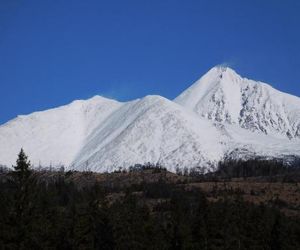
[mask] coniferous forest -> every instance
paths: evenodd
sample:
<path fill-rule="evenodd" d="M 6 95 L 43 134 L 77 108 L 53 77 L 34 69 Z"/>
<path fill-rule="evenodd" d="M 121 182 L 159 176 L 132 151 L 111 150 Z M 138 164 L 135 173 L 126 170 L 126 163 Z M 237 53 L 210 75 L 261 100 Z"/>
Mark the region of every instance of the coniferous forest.
<path fill-rule="evenodd" d="M 195 184 L 204 180 L 196 177 L 185 177 L 181 175 L 170 174 L 164 169 L 160 167 L 132 169 L 126 173 L 96 174 L 88 172 L 82 173 L 71 171 L 65 172 L 33 171 L 25 153 L 21 151 L 13 171 L 1 173 L 0 184 L 0 249 L 186 249 L 284 249 L 300 249 L 300 216 L 291 216 L 281 211 L 275 203 L 270 204 L 250 202 L 243 197 L 243 189 L 231 189 L 218 195 L 210 195 Z M 220 168 L 223 175 L 232 172 L 236 175 L 240 175 L 236 164 L 226 164 L 234 167 L 227 169 L 224 163 Z M 251 174 L 257 171 L 252 161 Z M 298 183 L 293 183 L 295 190 L 299 190 Z M 282 171 L 274 167 L 270 167 L 277 173 Z M 221 180 L 214 180 L 216 185 Z"/>

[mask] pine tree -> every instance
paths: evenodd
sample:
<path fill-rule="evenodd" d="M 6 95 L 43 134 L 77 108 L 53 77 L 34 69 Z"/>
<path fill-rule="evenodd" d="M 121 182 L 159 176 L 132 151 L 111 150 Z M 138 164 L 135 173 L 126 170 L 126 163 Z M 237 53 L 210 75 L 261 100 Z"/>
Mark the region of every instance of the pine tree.
<path fill-rule="evenodd" d="M 22 147 L 21 150 L 19 154 L 18 153 L 18 158 L 16 162 L 16 166 L 12 166 L 14 167 L 14 172 L 13 172 L 15 179 L 21 186 L 22 187 L 28 179 L 31 173 L 30 166 L 30 161 L 28 161 L 28 157 L 25 153 Z"/>
<path fill-rule="evenodd" d="M 33 194 L 34 194 L 32 185 L 34 184 L 33 178 L 31 178 L 30 161 L 27 160 L 29 159 L 22 148 L 19 154 L 18 153 L 18 158 L 14 167 L 14 171 L 12 172 L 13 182 L 16 188 L 13 213 L 12 222 L 18 225 L 14 241 L 18 249 L 26 249 L 31 243 L 31 238 L 27 237 L 29 233 L 27 228 L 30 228 L 31 218 L 32 207 L 34 202 Z"/>

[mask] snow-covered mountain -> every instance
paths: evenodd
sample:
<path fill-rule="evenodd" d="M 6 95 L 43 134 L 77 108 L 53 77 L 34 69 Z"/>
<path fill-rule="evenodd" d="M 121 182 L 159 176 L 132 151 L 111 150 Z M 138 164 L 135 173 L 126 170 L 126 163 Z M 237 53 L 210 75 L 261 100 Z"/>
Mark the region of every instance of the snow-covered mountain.
<path fill-rule="evenodd" d="M 232 69 L 225 67 L 215 67 L 206 74 L 176 98 L 175 102 L 195 112 L 200 116 L 222 124 L 236 124 L 243 128 L 252 131 L 260 131 L 266 134 L 284 135 L 291 139 L 294 138 L 300 138 L 300 98 L 281 92 L 273 88 L 268 84 L 247 79 L 240 76 Z"/>
<path fill-rule="evenodd" d="M 172 171 L 177 167 L 202 167 L 208 169 L 213 168 L 218 162 L 226 157 L 251 157 L 255 156 L 276 157 L 283 157 L 293 155 L 300 156 L 300 98 L 277 91 L 267 84 L 246 79 L 241 77 L 231 69 L 222 67 L 215 67 L 173 101 L 167 99 L 160 96 L 150 96 L 124 103 L 98 96 L 87 100 L 75 101 L 66 106 L 18 117 L 0 126 L 0 164 L 5 164 L 9 166 L 15 162 L 16 156 L 22 146 L 34 165 L 55 166 L 60 165 L 81 170 L 88 168 L 94 171 L 112 171 L 121 167 L 128 167 L 137 163 L 160 163 Z"/>

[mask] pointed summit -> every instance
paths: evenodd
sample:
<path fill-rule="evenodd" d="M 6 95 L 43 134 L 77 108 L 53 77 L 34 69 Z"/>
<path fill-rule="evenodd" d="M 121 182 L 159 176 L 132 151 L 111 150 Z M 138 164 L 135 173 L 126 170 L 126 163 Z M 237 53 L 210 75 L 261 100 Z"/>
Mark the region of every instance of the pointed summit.
<path fill-rule="evenodd" d="M 271 157 L 300 156 L 300 98 L 283 93 L 263 83 L 254 81 L 241 77 L 233 70 L 221 65 L 213 68 L 175 99 L 175 103 L 163 97 L 153 95 L 127 102 L 120 102 L 100 96 L 96 96 L 87 100 L 78 100 L 64 106 L 19 117 L 0 126 L 0 164 L 12 165 L 20 148 L 25 148 L 31 159 L 33 165 L 56 166 L 64 165 L 72 169 L 83 170 L 89 169 L 100 172 L 113 171 L 121 167 L 126 168 L 135 164 L 149 162 L 154 165 L 158 163 L 172 171 L 178 166 L 183 168 L 202 167 L 204 171 L 211 170 L 221 160 L 228 157 L 233 158 L 237 157 L 247 159 L 254 156 Z"/>
<path fill-rule="evenodd" d="M 215 66 L 208 71 L 207 73 L 213 72 L 222 73 L 228 72 L 232 72 L 236 73 L 233 69 L 227 66 L 221 65 L 217 65 Z"/>
<path fill-rule="evenodd" d="M 300 104 L 299 99 L 274 89 L 269 85 L 264 83 L 251 80 L 242 77 L 230 68 L 222 66 L 216 66 L 210 70 L 190 87 L 178 96 L 174 101 L 179 104 L 193 111 L 202 117 L 207 118 L 217 123 L 234 124 L 238 125 L 243 128 L 249 130 L 262 132 L 266 134 L 278 134 L 292 138 L 300 137 L 300 122 L 298 117 L 300 116 L 299 108 Z M 288 114 L 285 110 L 289 110 Z"/>
<path fill-rule="evenodd" d="M 224 79 L 228 81 L 233 81 L 238 80 L 243 78 L 234 70 L 226 66 L 219 65 L 217 66 L 216 66 L 211 69 L 199 79 L 196 83 L 199 83 L 200 80 L 204 81 L 204 78 L 207 83 L 212 83 L 218 80 Z"/>
<path fill-rule="evenodd" d="M 219 73 L 229 72 L 237 74 L 235 70 L 228 66 L 226 66 L 222 64 L 218 65 L 217 65 L 211 68 L 207 73 L 215 71 L 213 72 L 221 72 Z"/>
<path fill-rule="evenodd" d="M 211 69 L 192 85 L 178 96 L 174 101 L 189 108 L 194 109 L 201 100 L 206 97 L 208 93 L 222 85 L 225 90 L 231 91 L 235 87 L 231 85 L 236 85 L 237 88 L 237 83 L 241 81 L 242 77 L 236 73 L 233 69 L 220 65 L 214 67 Z"/>

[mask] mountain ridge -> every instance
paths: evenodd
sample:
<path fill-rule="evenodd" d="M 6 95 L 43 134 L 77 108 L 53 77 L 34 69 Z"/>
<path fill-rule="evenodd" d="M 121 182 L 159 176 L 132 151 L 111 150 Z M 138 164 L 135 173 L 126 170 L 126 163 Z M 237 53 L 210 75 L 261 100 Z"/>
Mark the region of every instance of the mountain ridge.
<path fill-rule="evenodd" d="M 229 68 L 219 67 L 214 67 L 190 87 L 173 100 L 176 102 L 193 111 L 199 115 L 217 122 L 235 123 L 240 125 L 240 127 L 248 129 L 261 131 L 267 134 L 280 131 L 291 139 L 296 137 L 300 137 L 300 104 L 300 98 L 276 90 L 268 84 L 247 79 L 240 76 L 233 70 Z M 292 110 L 292 115 L 286 114 L 289 109 Z M 292 118 L 296 115 L 296 119 Z M 286 106 L 289 106 L 286 111 Z"/>
<path fill-rule="evenodd" d="M 149 95 L 142 98 L 127 102 L 121 102 L 97 95 L 87 100 L 76 100 L 66 105 L 44 111 L 40 111 L 18 117 L 0 126 L 0 164 L 13 165 L 17 153 L 22 146 L 30 156 L 34 165 L 64 165 L 69 168 L 81 170 L 87 168 L 97 172 L 112 171 L 121 167 L 126 168 L 137 163 L 141 164 L 149 162 L 166 166 L 169 170 L 174 171 L 178 167 L 185 167 L 190 168 L 201 167 L 205 171 L 213 170 L 219 161 L 229 156 L 237 158 L 251 156 L 282 157 L 289 155 L 300 155 L 300 98 L 286 94 L 276 90 L 269 85 L 244 78 L 228 67 L 214 67 L 191 86 L 172 101 L 158 95 Z"/>

